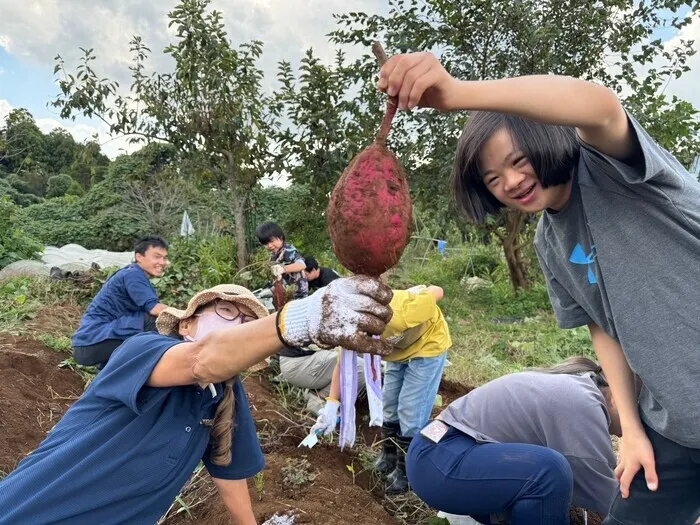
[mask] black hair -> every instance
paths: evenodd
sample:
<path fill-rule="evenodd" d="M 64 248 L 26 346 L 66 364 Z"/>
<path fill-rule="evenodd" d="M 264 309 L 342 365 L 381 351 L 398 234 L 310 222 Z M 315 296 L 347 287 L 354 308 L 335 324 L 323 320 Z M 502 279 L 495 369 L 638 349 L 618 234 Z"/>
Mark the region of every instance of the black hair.
<path fill-rule="evenodd" d="M 145 236 L 138 239 L 134 245 L 134 252 L 139 254 L 144 255 L 149 248 L 153 247 L 168 250 L 169 246 L 166 240 L 159 236 Z"/>
<path fill-rule="evenodd" d="M 264 245 L 270 242 L 274 238 L 280 238 L 284 243 L 285 239 L 284 233 L 279 225 L 273 222 L 266 222 L 259 225 L 256 230 L 256 234 L 260 243 L 260 244 Z"/>
<path fill-rule="evenodd" d="M 458 141 L 456 157 L 452 173 L 453 196 L 457 209 L 469 219 L 476 223 L 483 223 L 488 214 L 496 214 L 504 205 L 485 187 L 480 162 L 480 157 L 482 149 L 489 139 L 500 129 L 506 129 L 514 142 L 523 152 L 532 166 L 543 187 L 555 186 L 567 183 L 571 178 L 579 157 L 580 144 L 574 127 L 550 125 L 507 114 L 492 112 L 477 111 L 472 113 Z"/>
<path fill-rule="evenodd" d="M 315 270 L 319 268 L 319 265 L 317 261 L 314 257 L 308 256 L 304 256 L 304 260 L 306 267 L 306 271 L 309 272 Z"/>

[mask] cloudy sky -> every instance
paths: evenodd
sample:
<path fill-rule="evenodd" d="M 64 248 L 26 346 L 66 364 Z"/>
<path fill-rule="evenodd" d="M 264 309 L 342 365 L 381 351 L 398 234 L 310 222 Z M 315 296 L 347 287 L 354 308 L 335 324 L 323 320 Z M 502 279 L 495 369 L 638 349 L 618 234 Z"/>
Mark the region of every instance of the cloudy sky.
<path fill-rule="evenodd" d="M 63 125 L 80 141 L 98 132 L 105 152 L 112 157 L 130 147 L 121 139 L 109 141 L 102 124 L 82 119 L 75 122 L 61 122 L 53 108 L 47 108 L 47 102 L 55 97 L 57 90 L 52 74 L 55 56 L 59 53 L 73 66 L 80 53 L 78 47 L 94 48 L 99 60 L 97 67 L 99 75 L 118 80 L 123 85 L 129 85 L 128 66 L 130 62 L 128 43 L 133 34 L 139 34 L 153 51 L 153 59 L 162 60 L 161 51 L 170 38 L 167 26 L 167 12 L 176 4 L 174 0 L 0 0 L 2 19 L 0 26 L 0 119 L 12 108 L 25 107 L 33 114 L 44 132 Z M 334 28 L 332 14 L 350 10 L 370 13 L 386 13 L 389 0 L 244 0 L 213 0 L 212 5 L 223 12 L 229 34 L 234 44 L 256 38 L 265 41 L 264 70 L 273 79 L 277 61 L 288 60 L 297 63 L 307 48 L 313 47 L 317 54 L 331 60 L 334 52 L 325 35 Z M 667 92 L 684 97 L 700 107 L 700 54 L 691 59 L 692 72 L 669 84 Z M 667 35 L 670 44 L 677 38 L 693 38 L 700 42 L 700 19 L 696 21 L 680 35 Z"/>

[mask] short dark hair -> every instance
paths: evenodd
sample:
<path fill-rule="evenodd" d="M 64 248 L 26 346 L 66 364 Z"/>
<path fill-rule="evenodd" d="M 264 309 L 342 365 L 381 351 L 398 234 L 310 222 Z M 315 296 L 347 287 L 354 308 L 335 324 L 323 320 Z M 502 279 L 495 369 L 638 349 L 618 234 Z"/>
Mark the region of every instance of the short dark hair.
<path fill-rule="evenodd" d="M 513 141 L 525 154 L 544 188 L 564 184 L 570 180 L 579 157 L 580 144 L 574 127 L 550 125 L 511 115 L 493 112 L 476 111 L 472 113 L 458 141 L 456 158 L 452 174 L 453 197 L 458 211 L 476 223 L 483 223 L 488 214 L 496 214 L 504 205 L 496 199 L 484 184 L 480 163 L 481 150 L 492 135 L 501 129 L 506 129 L 510 134 Z"/>
<path fill-rule="evenodd" d="M 284 233 L 279 225 L 273 222 L 266 222 L 259 225 L 256 230 L 256 234 L 260 243 L 260 244 L 264 245 L 270 242 L 274 238 L 278 238 L 285 242 Z"/>
<path fill-rule="evenodd" d="M 169 250 L 169 246 L 166 240 L 159 236 L 144 236 L 137 240 L 134 246 L 134 252 L 139 254 L 144 255 L 149 247 L 161 248 L 165 250 Z"/>
<path fill-rule="evenodd" d="M 319 265 L 317 261 L 314 257 L 310 256 L 304 256 L 304 260 L 306 267 L 306 271 L 309 272 L 315 270 L 319 268 Z"/>

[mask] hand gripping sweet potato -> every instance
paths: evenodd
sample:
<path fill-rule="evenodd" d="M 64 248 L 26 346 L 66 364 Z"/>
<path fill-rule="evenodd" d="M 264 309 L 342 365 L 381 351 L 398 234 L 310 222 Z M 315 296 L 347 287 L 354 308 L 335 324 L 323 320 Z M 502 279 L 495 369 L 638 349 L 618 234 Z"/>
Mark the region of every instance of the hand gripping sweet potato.
<path fill-rule="evenodd" d="M 386 141 L 397 107 L 396 100 L 392 98 L 388 102 L 386 112 L 379 131 L 371 145 L 354 157 L 339 179 L 331 195 L 327 213 L 329 234 L 334 252 L 340 263 L 353 273 L 377 277 L 396 264 L 410 240 L 412 225 L 412 208 L 407 180 L 402 166 L 393 153 L 387 148 Z M 381 66 L 387 60 L 380 43 L 374 42 L 373 51 Z"/>

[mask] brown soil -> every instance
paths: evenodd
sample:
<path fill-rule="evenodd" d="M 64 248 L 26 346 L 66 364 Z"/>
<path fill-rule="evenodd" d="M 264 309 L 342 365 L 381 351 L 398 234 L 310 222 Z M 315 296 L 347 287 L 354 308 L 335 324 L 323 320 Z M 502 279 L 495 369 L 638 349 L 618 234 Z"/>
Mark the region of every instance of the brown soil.
<path fill-rule="evenodd" d="M 292 513 L 297 516 L 296 523 L 349 525 L 366 524 L 388 525 L 398 523 L 381 504 L 377 479 L 362 471 L 359 447 L 341 452 L 335 443 L 320 443 L 310 450 L 297 448 L 313 421 L 308 417 L 302 420 L 280 406 L 264 374 L 253 374 L 243 379 L 267 462 L 263 475 L 262 488 L 250 479 L 249 488 L 256 519 L 261 523 L 276 514 Z M 70 370 L 59 369 L 58 365 L 66 356 L 48 348 L 42 343 L 31 338 L 0 334 L 0 433 L 0 472 L 9 473 L 23 457 L 37 446 L 83 390 L 83 380 Z M 222 525 L 231 523 L 227 513 L 216 493 L 211 481 L 205 473 L 184 498 L 191 506 L 189 515 L 183 512 L 166 519 L 167 525 L 190 524 Z M 314 481 L 298 490 L 285 487 L 283 469 L 289 460 L 303 457 L 308 460 L 316 476 Z M 379 429 L 367 427 L 366 403 L 359 402 L 357 415 L 358 427 L 357 443 L 375 447 L 379 438 Z M 76 321 L 76 316 L 70 312 L 59 317 L 42 313 L 33 322 L 32 328 L 57 332 Z M 439 393 L 443 396 L 443 406 L 468 392 L 469 387 L 444 381 Z M 572 525 L 583 524 L 582 511 L 572 512 Z M 588 524 L 598 525 L 602 520 L 589 513 Z"/>
<path fill-rule="evenodd" d="M 64 305 L 59 307 L 47 306 L 40 308 L 35 317 L 26 323 L 23 327 L 26 332 L 32 334 L 45 334 L 71 336 L 78 328 L 82 314 L 82 309 L 78 306 L 74 306 Z"/>
<path fill-rule="evenodd" d="M 58 421 L 71 404 L 83 392 L 83 381 L 71 371 L 61 369 L 57 366 L 66 356 L 53 351 L 34 339 L 1 334 L 0 339 L 0 422 L 0 471 L 7 473 L 14 469 L 19 460 L 35 448 L 43 440 L 47 433 Z"/>
<path fill-rule="evenodd" d="M 572 508 L 570 514 L 570 525 L 584 525 L 584 515 L 582 509 Z M 599 514 L 589 511 L 587 517 L 587 525 L 601 525 L 604 517 Z"/>
<path fill-rule="evenodd" d="M 313 449 L 297 448 L 311 424 L 311 420 L 301 422 L 292 420 L 279 405 L 273 394 L 265 377 L 256 374 L 245 378 L 244 383 L 265 455 L 267 464 L 263 474 L 262 494 L 258 493 L 253 480 L 249 481 L 249 490 L 256 518 L 260 524 L 274 515 L 291 512 L 297 516 L 295 523 L 352 525 L 363 524 L 398 524 L 366 489 L 368 483 L 367 476 L 361 476 L 353 482 L 352 472 L 347 468 L 352 465 L 357 474 L 361 468 L 357 459 L 351 451 L 339 451 L 337 441 L 333 444 L 318 443 Z M 183 513 L 166 521 L 169 525 L 185 523 L 192 524 L 222 525 L 230 523 L 228 515 L 218 496 L 214 495 L 191 510 L 193 520 Z M 306 457 L 317 475 L 312 483 L 296 491 L 284 486 L 282 468 L 287 465 L 287 459 Z M 198 490 L 203 493 L 211 493 L 211 488 L 207 483 Z M 358 410 L 358 421 L 362 418 Z"/>

